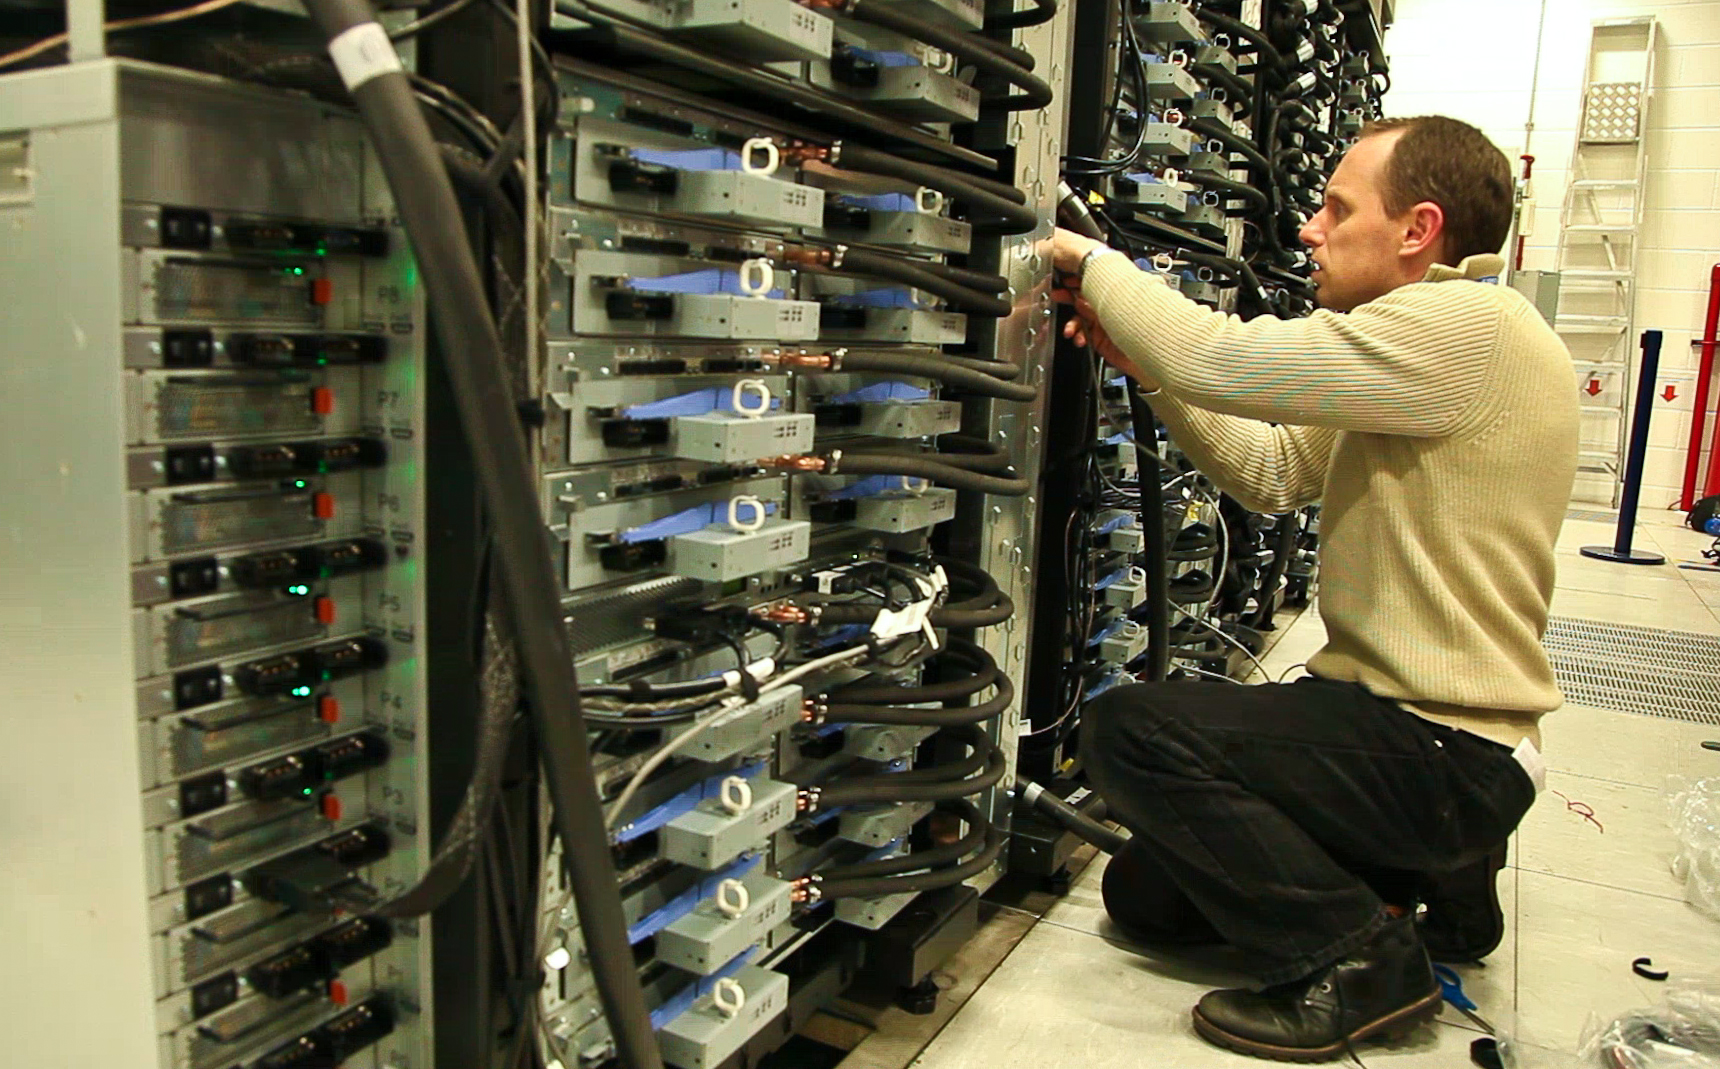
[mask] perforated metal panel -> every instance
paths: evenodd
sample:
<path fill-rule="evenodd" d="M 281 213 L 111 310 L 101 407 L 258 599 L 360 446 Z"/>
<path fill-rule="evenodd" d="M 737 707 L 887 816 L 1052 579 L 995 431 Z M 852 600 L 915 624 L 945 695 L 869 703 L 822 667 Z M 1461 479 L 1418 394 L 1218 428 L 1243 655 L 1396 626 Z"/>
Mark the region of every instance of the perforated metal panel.
<path fill-rule="evenodd" d="M 1633 143 L 1639 135 L 1642 87 L 1640 83 L 1598 83 L 1591 87 L 1586 101 L 1582 131 L 1582 140 L 1589 143 Z"/>
<path fill-rule="evenodd" d="M 1567 511 L 1565 519 L 1603 523 L 1616 523 L 1618 518 L 1616 513 L 1601 511 L 1572 509 Z"/>
<path fill-rule="evenodd" d="M 1720 637 L 1691 633 L 1553 617 L 1543 640 L 1565 699 L 1575 704 L 1720 726 Z"/>

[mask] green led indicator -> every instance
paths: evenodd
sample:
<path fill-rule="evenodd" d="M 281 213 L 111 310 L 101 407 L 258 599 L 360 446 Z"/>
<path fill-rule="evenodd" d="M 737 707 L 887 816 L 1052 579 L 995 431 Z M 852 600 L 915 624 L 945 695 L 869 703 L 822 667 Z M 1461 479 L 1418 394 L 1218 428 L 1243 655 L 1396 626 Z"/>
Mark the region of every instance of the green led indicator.
<path fill-rule="evenodd" d="M 296 276 L 301 276 L 305 273 L 303 267 L 292 267 L 291 272 Z"/>
<path fill-rule="evenodd" d="M 293 481 L 293 485 L 295 489 L 304 489 L 308 487 L 308 480 L 298 479 Z"/>
<path fill-rule="evenodd" d="M 310 587 L 306 584 L 295 584 L 287 587 L 287 593 L 296 596 L 304 596 L 310 594 Z"/>
<path fill-rule="evenodd" d="M 299 697 L 309 697 L 312 692 L 312 688 L 308 686 L 297 686 L 291 692 L 292 696 Z"/>

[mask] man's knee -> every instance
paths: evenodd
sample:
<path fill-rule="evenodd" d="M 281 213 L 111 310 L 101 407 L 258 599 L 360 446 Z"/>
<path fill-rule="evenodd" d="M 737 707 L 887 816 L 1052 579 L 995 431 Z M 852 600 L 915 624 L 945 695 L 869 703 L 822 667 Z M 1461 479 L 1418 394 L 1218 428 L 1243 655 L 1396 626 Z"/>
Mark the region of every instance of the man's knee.
<path fill-rule="evenodd" d="M 1152 684 L 1131 684 L 1110 689 L 1084 705 L 1081 714 L 1081 746 L 1083 763 L 1093 777 L 1102 784 L 1108 773 L 1139 750 L 1143 742 L 1154 735 L 1170 714 L 1162 700 L 1162 686 Z"/>

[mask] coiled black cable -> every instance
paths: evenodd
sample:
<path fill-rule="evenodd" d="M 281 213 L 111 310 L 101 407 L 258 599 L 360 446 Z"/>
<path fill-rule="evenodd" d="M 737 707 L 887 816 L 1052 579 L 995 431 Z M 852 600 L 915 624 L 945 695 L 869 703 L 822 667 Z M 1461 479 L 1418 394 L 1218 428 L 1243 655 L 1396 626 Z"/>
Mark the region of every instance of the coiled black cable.
<path fill-rule="evenodd" d="M 848 352 L 842 357 L 841 366 L 843 370 L 882 372 L 908 375 L 935 380 L 960 391 L 1009 401 L 1028 402 L 1037 399 L 1038 391 L 1036 387 L 1005 382 L 986 372 L 975 370 L 941 356 L 934 357 L 910 353 L 869 352 Z"/>
<path fill-rule="evenodd" d="M 1026 233 L 1038 228 L 1038 213 L 1028 206 L 1025 192 L 1006 184 L 911 160 L 844 140 L 831 148 L 831 166 L 890 177 L 938 190 L 966 206 L 972 225 L 980 229 L 997 230 L 1005 234 Z"/>
<path fill-rule="evenodd" d="M 1049 84 L 1036 76 L 1026 67 L 974 35 L 946 28 L 908 14 L 902 9 L 877 0 L 845 0 L 839 10 L 846 16 L 873 24 L 941 49 L 972 65 L 982 73 L 999 77 L 1021 91 L 994 102 L 995 106 L 1009 111 L 1037 110 L 1047 107 L 1055 100 L 1055 94 Z"/>
<path fill-rule="evenodd" d="M 1032 491 L 1032 486 L 1025 478 L 1000 476 L 971 471 L 934 459 L 935 455 L 880 453 L 859 453 L 843 451 L 833 473 L 860 475 L 882 474 L 922 478 L 958 489 L 1009 497 L 1024 496 Z"/>
<path fill-rule="evenodd" d="M 906 876 L 830 879 L 815 876 L 814 884 L 821 899 L 852 897 L 872 897 L 902 893 L 916 893 L 957 885 L 987 869 L 997 861 L 1007 837 L 987 822 L 985 833 L 985 846 L 979 853 L 959 865 Z"/>
<path fill-rule="evenodd" d="M 979 776 L 924 781 L 906 780 L 907 773 L 869 775 L 838 780 L 818 788 L 818 804 L 821 809 L 851 805 L 922 801 L 948 801 L 979 794 L 1000 782 L 1007 771 L 1007 760 L 1002 751 L 990 737 L 974 726 L 957 726 L 945 729 L 945 734 L 982 752 L 983 770 Z M 957 766 L 942 765 L 924 771 L 934 771 Z"/>
<path fill-rule="evenodd" d="M 861 274 L 885 279 L 927 291 L 945 299 L 954 307 L 965 312 L 1000 317 L 1010 315 L 1014 305 L 1006 299 L 980 292 L 956 281 L 945 272 L 934 269 L 937 265 L 862 249 L 849 247 L 843 252 L 840 262 L 831 264 L 831 269 L 845 273 Z"/>

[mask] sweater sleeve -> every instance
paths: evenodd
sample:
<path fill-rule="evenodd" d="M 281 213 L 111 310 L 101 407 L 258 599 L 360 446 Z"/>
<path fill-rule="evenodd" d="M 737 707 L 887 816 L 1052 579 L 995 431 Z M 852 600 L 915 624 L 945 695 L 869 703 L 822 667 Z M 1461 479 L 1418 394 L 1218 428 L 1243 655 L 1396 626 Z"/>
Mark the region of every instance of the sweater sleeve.
<path fill-rule="evenodd" d="M 1408 284 L 1345 315 L 1323 310 L 1296 321 L 1262 317 L 1248 321 L 1195 304 L 1134 266 L 1125 255 L 1102 255 L 1091 261 L 1081 287 L 1111 340 L 1151 380 L 1185 403 L 1211 412 L 1290 425 L 1425 437 L 1459 434 L 1477 416 L 1500 339 L 1504 306 L 1484 284 L 1451 282 Z"/>
<path fill-rule="evenodd" d="M 1167 392 L 1150 397 L 1153 411 L 1165 424 L 1177 446 L 1222 490 L 1253 512 L 1284 513 L 1316 501 L 1321 497 L 1338 431 L 1331 428 L 1275 425 L 1206 411 L 1184 403 Z"/>

